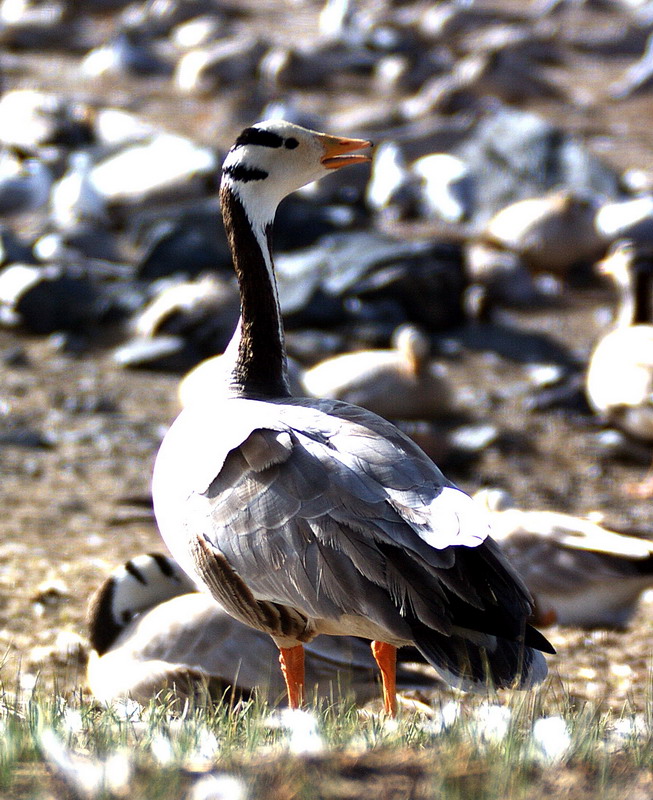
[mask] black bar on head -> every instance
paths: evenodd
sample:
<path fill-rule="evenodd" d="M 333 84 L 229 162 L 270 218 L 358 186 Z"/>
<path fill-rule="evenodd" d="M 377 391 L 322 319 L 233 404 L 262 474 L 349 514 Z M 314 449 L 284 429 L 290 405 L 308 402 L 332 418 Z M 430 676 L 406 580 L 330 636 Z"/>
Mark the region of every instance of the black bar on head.
<path fill-rule="evenodd" d="M 242 164 L 223 166 L 223 174 L 227 175 L 236 181 L 245 182 L 263 180 L 268 177 L 268 173 L 264 170 L 256 168 L 248 167 Z"/>
<path fill-rule="evenodd" d="M 257 128 L 251 127 L 243 130 L 236 140 L 232 149 L 249 144 L 267 147 L 276 148 L 283 146 L 283 137 L 273 132 Z"/>

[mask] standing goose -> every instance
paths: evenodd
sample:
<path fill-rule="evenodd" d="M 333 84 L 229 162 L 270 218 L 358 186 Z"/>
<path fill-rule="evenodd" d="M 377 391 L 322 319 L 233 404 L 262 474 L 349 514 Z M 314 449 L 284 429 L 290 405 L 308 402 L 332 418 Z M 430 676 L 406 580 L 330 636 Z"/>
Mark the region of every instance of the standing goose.
<path fill-rule="evenodd" d="M 617 313 L 614 325 L 598 342 L 590 358 L 586 376 L 586 394 L 591 407 L 607 421 L 615 425 L 637 439 L 653 442 L 653 349 L 652 278 L 649 265 L 642 269 L 637 268 L 635 248 L 631 243 L 618 243 L 600 264 L 600 271 L 613 281 L 619 294 Z M 629 494 L 643 498 L 653 497 L 653 465 L 642 481 L 625 487 Z"/>
<path fill-rule="evenodd" d="M 87 673 L 89 688 L 99 701 L 108 703 L 128 696 L 144 704 L 163 690 L 175 687 L 181 698 L 208 684 L 214 696 L 224 696 L 231 688 L 236 696 L 257 689 L 261 697 L 271 703 L 276 703 L 286 690 L 282 676 L 274 661 L 275 645 L 268 634 L 242 624 L 225 612 L 211 596 L 198 590 L 173 559 L 159 554 L 145 554 L 134 557 L 118 568 L 104 581 L 90 601 L 88 616 L 89 637 L 92 646 Z M 353 637 L 319 637 L 306 646 L 306 687 L 309 695 L 329 700 L 338 696 L 350 696 L 358 702 L 365 702 L 376 695 L 375 664 L 367 643 Z M 398 686 L 403 691 L 433 688 L 438 682 L 433 674 L 424 674 L 399 663 L 397 676 Z M 408 651 L 407 661 L 415 661 L 414 652 Z"/>
<path fill-rule="evenodd" d="M 243 131 L 229 152 L 222 168 L 221 208 L 241 292 L 241 319 L 227 351 L 233 364 L 227 393 L 183 410 L 163 440 L 153 472 L 154 508 L 164 540 L 179 563 L 237 619 L 271 635 L 278 647 L 291 707 L 299 706 L 303 697 L 303 646 L 319 634 L 354 635 L 369 639 L 382 677 L 385 711 L 395 714 L 396 647 L 413 644 L 447 681 L 463 689 L 534 685 L 546 676 L 546 662 L 539 651 L 554 652 L 545 638 L 526 623 L 532 607 L 528 592 L 488 534 L 487 520 L 471 499 L 455 487 L 417 446 L 390 423 L 368 411 L 339 401 L 290 397 L 286 375 L 284 338 L 270 247 L 275 208 L 285 195 L 337 168 L 370 160 L 355 152 L 371 145 L 367 141 L 332 137 L 279 121 L 265 121 Z"/>

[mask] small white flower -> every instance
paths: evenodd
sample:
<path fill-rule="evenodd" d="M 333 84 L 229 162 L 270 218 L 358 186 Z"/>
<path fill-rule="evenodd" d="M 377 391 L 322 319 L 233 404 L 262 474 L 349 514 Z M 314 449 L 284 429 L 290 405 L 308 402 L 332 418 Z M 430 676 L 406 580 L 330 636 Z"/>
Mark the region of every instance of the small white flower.
<path fill-rule="evenodd" d="M 106 788 L 116 796 L 128 796 L 129 787 L 132 776 L 132 765 L 128 753 L 121 751 L 115 751 L 108 756 L 104 764 L 104 781 Z"/>
<path fill-rule="evenodd" d="M 539 718 L 533 725 L 532 740 L 535 747 L 535 754 L 537 758 L 550 763 L 560 761 L 568 751 L 571 743 L 571 736 L 567 724 L 563 718 L 559 716 Z"/>
<path fill-rule="evenodd" d="M 150 746 L 151 751 L 156 761 L 162 766 L 166 766 L 170 764 L 174 761 L 174 754 L 172 744 L 169 738 L 165 735 L 161 733 L 156 733 L 153 737 Z"/>
<path fill-rule="evenodd" d="M 69 732 L 75 734 L 80 733 L 83 729 L 83 720 L 80 711 L 76 709 L 65 708 L 62 720 L 64 728 Z"/>
<path fill-rule="evenodd" d="M 279 728 L 288 732 L 287 745 L 290 752 L 297 754 L 321 753 L 325 746 L 322 738 L 319 733 L 317 725 L 317 718 L 309 712 L 299 709 L 283 709 L 280 713 L 271 715 L 266 722 L 270 728 Z"/>
<path fill-rule="evenodd" d="M 20 689 L 27 694 L 31 694 L 36 687 L 38 680 L 38 675 L 31 673 L 21 673 L 19 680 Z"/>
<path fill-rule="evenodd" d="M 217 738 L 214 733 L 204 726 L 200 732 L 198 745 L 197 748 L 197 755 L 201 758 L 209 759 L 214 759 L 219 752 L 220 746 Z"/>
<path fill-rule="evenodd" d="M 212 774 L 201 777 L 193 786 L 188 796 L 188 800 L 247 800 L 247 792 L 244 783 L 236 777 L 227 775 L 217 775 Z"/>
<path fill-rule="evenodd" d="M 460 717 L 461 709 L 460 702 L 452 700 L 448 702 L 438 710 L 436 709 L 433 719 L 425 721 L 422 726 L 424 731 L 434 735 L 438 735 L 445 732 L 453 726 Z"/>
<path fill-rule="evenodd" d="M 497 743 L 503 741 L 506 737 L 508 733 L 511 720 L 511 710 L 505 706 L 484 702 L 476 709 L 475 718 L 475 731 L 481 742 L 488 743 Z"/>
<path fill-rule="evenodd" d="M 124 721 L 140 721 L 143 709 L 143 707 L 136 701 L 129 698 L 125 698 L 116 701 L 112 706 L 112 707 L 117 718 Z"/>
<path fill-rule="evenodd" d="M 640 742 L 648 738 L 651 733 L 646 721 L 642 715 L 636 715 L 631 717 L 625 717 L 615 721 L 610 732 L 609 743 L 615 749 L 619 749 L 635 742 Z"/>

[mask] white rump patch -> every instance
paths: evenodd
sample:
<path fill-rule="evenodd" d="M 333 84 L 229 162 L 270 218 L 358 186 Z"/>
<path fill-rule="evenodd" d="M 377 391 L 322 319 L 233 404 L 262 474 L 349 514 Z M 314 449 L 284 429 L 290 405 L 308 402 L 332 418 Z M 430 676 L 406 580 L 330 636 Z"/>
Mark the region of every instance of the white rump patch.
<path fill-rule="evenodd" d="M 455 487 L 444 487 L 438 495 L 430 504 L 431 528 L 427 531 L 420 531 L 420 537 L 430 545 L 438 549 L 443 549 L 450 546 L 462 546 L 475 547 L 482 543 L 490 533 L 489 521 L 487 513 L 465 493 Z"/>

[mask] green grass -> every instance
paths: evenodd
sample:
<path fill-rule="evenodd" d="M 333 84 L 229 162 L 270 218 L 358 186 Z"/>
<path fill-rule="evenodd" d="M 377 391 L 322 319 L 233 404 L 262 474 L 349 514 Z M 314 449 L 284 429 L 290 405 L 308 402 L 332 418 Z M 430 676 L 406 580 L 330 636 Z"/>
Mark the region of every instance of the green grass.
<path fill-rule="evenodd" d="M 41 798 L 45 795 L 111 798 L 126 797 L 177 800 L 186 797 L 195 783 L 211 774 L 232 775 L 241 781 L 242 796 L 232 800 L 310 800 L 438 798 L 445 800 L 522 800 L 563 795 L 572 798 L 621 798 L 626 790 L 651 792 L 651 715 L 609 714 L 592 705 L 574 706 L 569 698 L 556 699 L 552 707 L 549 687 L 538 692 L 446 698 L 426 714 L 404 709 L 395 721 L 345 705 L 324 705 L 312 713 L 285 716 L 254 700 L 232 706 L 227 702 L 210 703 L 206 698 L 184 705 L 171 693 L 142 709 L 133 704 L 104 709 L 78 694 L 66 698 L 38 683 L 34 691 L 26 694 L 5 685 L 0 696 L 0 798 Z"/>

